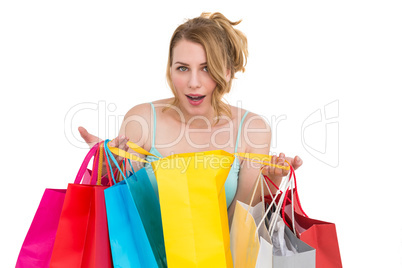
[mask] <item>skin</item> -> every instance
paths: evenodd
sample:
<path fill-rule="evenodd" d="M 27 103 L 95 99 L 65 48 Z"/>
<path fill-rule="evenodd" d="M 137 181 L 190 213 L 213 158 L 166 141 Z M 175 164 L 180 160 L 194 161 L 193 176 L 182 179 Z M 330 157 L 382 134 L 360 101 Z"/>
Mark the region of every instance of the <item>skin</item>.
<path fill-rule="evenodd" d="M 222 118 L 217 125 L 213 125 L 214 117 L 211 102 L 212 94 L 216 86 L 216 82 L 211 77 L 208 72 L 205 51 L 201 45 L 185 40 L 180 40 L 173 50 L 173 63 L 171 67 L 171 76 L 180 105 L 175 109 L 169 109 L 162 113 L 162 109 L 172 101 L 172 99 L 166 99 L 154 101 L 157 120 L 157 130 L 155 134 L 155 147 L 164 157 L 171 154 L 206 151 L 220 149 L 233 153 L 240 121 L 246 111 L 231 105 L 232 118 Z M 121 127 L 119 137 L 113 140 L 110 145 L 128 150 L 125 144 L 129 139 L 148 151 L 151 147 L 153 115 L 150 104 L 140 104 L 129 110 Z M 265 154 L 269 154 L 271 135 L 270 127 L 259 115 L 249 112 L 243 124 L 242 134 L 240 138 L 238 152 Z M 233 216 L 236 200 L 246 203 L 250 202 L 251 193 L 255 180 L 259 176 L 260 168 L 250 164 L 242 159 L 237 191 L 233 201 L 227 210 L 230 222 Z M 288 171 L 271 167 L 265 167 L 262 172 L 273 180 L 275 184 L 279 185 L 282 177 L 287 175 Z M 302 165 L 302 160 L 297 155 L 295 158 L 287 157 L 282 153 L 277 157 L 273 157 L 271 162 L 286 166 L 285 159 L 296 169 Z M 101 139 L 87 132 L 84 127 L 80 127 L 79 131 L 83 139 L 91 146 Z M 189 93 L 206 96 L 200 105 L 192 105 L 188 99 Z M 258 203 L 260 199 L 259 188 L 252 204 Z M 231 72 L 227 71 L 227 78 L 229 82 Z M 142 167 L 138 164 L 136 169 Z"/>

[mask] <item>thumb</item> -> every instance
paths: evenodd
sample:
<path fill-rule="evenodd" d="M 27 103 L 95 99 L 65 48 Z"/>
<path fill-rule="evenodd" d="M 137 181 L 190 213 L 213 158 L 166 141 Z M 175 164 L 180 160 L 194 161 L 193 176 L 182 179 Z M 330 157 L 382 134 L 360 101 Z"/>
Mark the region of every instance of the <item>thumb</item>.
<path fill-rule="evenodd" d="M 79 127 L 78 130 L 79 131 L 81 136 L 84 140 L 89 146 L 89 147 L 93 147 L 94 145 L 102 140 L 98 137 L 89 133 L 84 127 Z"/>
<path fill-rule="evenodd" d="M 295 156 L 293 163 L 294 170 L 298 169 L 303 163 L 303 161 L 299 156 Z"/>

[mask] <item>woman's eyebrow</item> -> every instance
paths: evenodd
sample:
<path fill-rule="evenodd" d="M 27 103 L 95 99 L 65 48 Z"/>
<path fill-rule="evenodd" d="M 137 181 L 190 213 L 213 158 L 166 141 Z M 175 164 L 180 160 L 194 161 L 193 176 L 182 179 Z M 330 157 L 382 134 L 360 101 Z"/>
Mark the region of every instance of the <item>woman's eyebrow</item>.
<path fill-rule="evenodd" d="M 173 64 L 178 64 L 186 66 L 189 66 L 189 64 L 182 62 L 178 61 Z M 205 65 L 207 65 L 207 62 L 203 62 L 205 63 L 201 63 L 200 66 Z"/>
<path fill-rule="evenodd" d="M 184 65 L 188 66 L 188 64 L 187 63 L 183 63 L 183 62 L 178 61 L 173 64 L 176 64 Z"/>

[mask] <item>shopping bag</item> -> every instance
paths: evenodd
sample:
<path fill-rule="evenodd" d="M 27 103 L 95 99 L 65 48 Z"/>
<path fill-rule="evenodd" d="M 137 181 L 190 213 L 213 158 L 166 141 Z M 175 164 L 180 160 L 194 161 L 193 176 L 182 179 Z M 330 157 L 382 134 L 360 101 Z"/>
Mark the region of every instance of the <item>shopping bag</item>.
<path fill-rule="evenodd" d="M 251 204 L 254 198 L 259 182 L 262 182 L 259 175 L 255 181 L 250 202 L 248 205 L 243 203 L 240 201 L 236 201 L 235 211 L 233 217 L 230 229 L 230 246 L 233 257 L 234 267 L 272 267 L 272 244 L 266 227 L 264 223 L 265 211 L 265 202 L 260 202 L 253 207 Z M 263 245 L 267 247 L 262 254 L 260 241 L 263 240 L 268 243 Z M 261 188 L 262 192 L 264 188 L 262 184 Z"/>
<path fill-rule="evenodd" d="M 294 232 L 300 239 L 316 249 L 316 268 L 341 268 L 342 264 L 337 236 L 335 224 L 314 219 L 308 217 L 301 206 L 294 170 L 292 168 L 291 172 L 293 175 L 295 183 L 294 192 L 293 196 L 296 202 L 289 201 L 289 198 L 285 198 L 284 204 L 282 208 L 282 214 L 289 226 L 294 223 L 295 227 Z M 289 196 L 289 191 L 285 194 Z M 297 210 L 293 213 L 294 208 Z"/>
<path fill-rule="evenodd" d="M 51 259 L 50 267 L 112 267 L 109 243 L 106 218 L 104 195 L 103 191 L 108 186 L 98 186 L 74 184 L 69 184 L 67 190 L 61 214 Z"/>
<path fill-rule="evenodd" d="M 50 260 L 56 235 L 57 230 L 66 192 L 66 189 L 51 189 L 49 188 L 45 190 L 30 227 L 24 241 L 19 254 L 16 265 L 17 268 L 30 267 L 49 267 Z M 82 166 L 74 183 L 80 183 L 82 173 L 83 169 L 85 172 L 84 179 L 88 181 L 90 180 L 90 173 L 84 169 L 88 164 L 90 160 L 98 150 L 99 144 L 97 144 L 90 149 L 83 162 Z"/>
<path fill-rule="evenodd" d="M 230 249 L 229 232 L 224 184 L 235 156 L 224 151 L 217 150 L 204 152 L 177 154 L 160 159 L 151 163 L 157 180 L 161 210 L 163 230 L 168 266 L 175 267 L 233 267 Z M 253 157 L 255 162 L 270 161 L 270 156 L 264 155 L 246 154 L 236 153 L 237 157 L 249 158 Z M 110 148 L 113 153 L 123 157 L 142 162 L 146 161 L 117 148 Z M 153 155 L 133 143 L 128 141 L 127 145 L 136 152 L 146 155 Z"/>
<path fill-rule="evenodd" d="M 180 154 L 174 155 L 152 162 L 158 187 L 162 218 L 164 236 L 168 266 L 173 267 L 233 267 L 232 258 L 230 250 L 229 231 L 224 184 L 233 161 L 233 156 L 223 151 L 208 151 L 210 152 Z"/>
<path fill-rule="evenodd" d="M 316 250 L 312 247 L 298 238 L 296 236 L 289 228 L 287 225 L 283 224 L 284 228 L 284 237 L 287 247 L 292 250 L 294 254 L 284 255 L 279 255 L 273 254 L 273 268 L 291 268 L 295 267 L 302 268 L 316 268 Z"/>
<path fill-rule="evenodd" d="M 46 189 L 43 195 L 37 210 L 22 246 L 16 264 L 16 268 L 45 267 L 49 267 L 50 259 L 59 220 L 64 200 L 66 189 Z"/>
<path fill-rule="evenodd" d="M 267 240 L 263 239 L 260 238 L 260 245 L 256 262 L 255 268 L 269 268 L 273 267 L 273 256 L 272 251 L 273 249 L 272 244 L 270 244 Z"/>
<path fill-rule="evenodd" d="M 109 234 L 114 266 L 119 267 L 167 267 L 166 260 L 159 203 L 144 168 L 137 172 L 133 172 L 128 176 L 121 170 L 124 180 L 105 190 L 105 195 Z M 106 146 L 108 160 L 115 162 L 115 159 Z"/>
<path fill-rule="evenodd" d="M 307 216 L 302 207 L 300 202 L 294 170 L 291 169 L 291 172 L 294 177 L 295 185 L 293 190 L 282 193 L 286 196 L 284 204 L 282 206 L 282 216 L 288 227 L 292 227 L 294 223 L 294 228 L 289 228 L 296 234 L 299 239 L 316 249 L 316 268 L 338 268 L 342 267 L 342 263 L 340 253 L 335 224 L 333 223 L 313 219 Z M 265 200 L 269 202 L 270 198 L 266 196 Z M 293 195 L 293 199 L 289 197 Z"/>
<path fill-rule="evenodd" d="M 315 249 L 311 247 L 296 237 L 292 232 L 285 224 L 280 216 L 282 209 L 281 209 L 285 199 L 285 195 L 280 194 L 281 190 L 286 192 L 293 187 L 293 178 L 290 173 L 289 178 L 284 178 L 285 182 L 279 192 L 274 196 L 270 194 L 272 201 L 267 204 L 267 208 L 263 218 L 267 225 L 270 240 L 264 239 L 264 237 L 260 237 L 260 250 L 258 254 L 257 262 L 255 267 L 259 267 L 290 268 L 296 267 L 305 268 L 315 268 Z M 267 188 L 269 189 L 268 185 L 266 184 Z"/>
<path fill-rule="evenodd" d="M 294 219 L 296 234 L 301 240 L 316 249 L 316 268 L 338 268 L 342 267 L 341 259 L 335 224 L 310 218 L 304 215 L 294 212 Z M 286 205 L 285 210 L 286 216 L 286 220 L 289 225 L 292 224 L 291 213 L 290 214 L 291 205 Z"/>
<path fill-rule="evenodd" d="M 259 202 L 256 206 L 252 207 L 239 201 L 237 201 L 230 231 L 230 240 L 231 250 L 233 257 L 234 267 L 256 267 L 257 260 L 260 250 L 260 241 L 263 236 L 266 240 L 270 241 L 265 225 L 259 229 L 265 229 L 265 235 L 257 232 L 258 218 L 261 219 L 261 213 L 264 214 L 263 202 Z M 270 262 L 272 268 L 272 252 L 267 251 L 263 253 L 264 256 L 271 257 L 270 260 L 260 260 L 260 262 Z M 271 245 L 267 247 L 273 248 Z M 261 267 L 265 267 L 261 263 Z"/>
<path fill-rule="evenodd" d="M 257 259 L 256 268 L 267 268 L 271 267 L 278 268 L 312 268 L 316 267 L 315 264 L 315 249 L 302 241 L 295 236 L 288 226 L 284 225 L 285 228 L 284 233 L 284 239 L 287 245 L 287 247 L 293 249 L 294 251 L 292 255 L 278 255 L 273 252 L 273 244 L 264 239 L 260 236 L 260 247 Z"/>
<path fill-rule="evenodd" d="M 112 267 L 112 261 L 109 242 L 104 195 L 104 190 L 108 186 L 94 185 L 86 185 L 73 183 L 68 185 L 60 217 L 50 262 L 50 267 Z M 80 181 L 86 169 L 89 160 L 84 162 L 79 171 L 75 182 Z"/>
<path fill-rule="evenodd" d="M 142 168 L 125 180 L 137 207 L 143 224 L 159 267 L 167 267 L 166 253 L 165 248 L 163 233 L 160 205 L 157 197 L 154 191 L 145 168 Z"/>

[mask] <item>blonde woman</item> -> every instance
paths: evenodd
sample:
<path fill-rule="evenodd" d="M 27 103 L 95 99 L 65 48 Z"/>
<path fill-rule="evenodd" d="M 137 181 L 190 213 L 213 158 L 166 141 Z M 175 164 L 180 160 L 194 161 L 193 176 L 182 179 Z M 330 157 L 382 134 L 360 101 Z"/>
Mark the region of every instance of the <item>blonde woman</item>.
<path fill-rule="evenodd" d="M 229 105 L 222 101 L 223 96 L 230 92 L 232 81 L 238 71 L 244 72 L 248 54 L 246 37 L 240 30 L 233 28 L 242 21 L 232 22 L 220 13 L 202 13 L 200 17 L 188 20 L 177 28 L 173 34 L 170 43 L 166 75 L 168 83 L 174 96 L 168 99 L 157 100 L 150 103 L 139 104 L 128 111 L 120 131 L 120 136 L 113 141 L 111 145 L 123 147 L 128 140 L 132 141 L 161 158 L 173 154 L 221 149 L 231 153 L 239 152 L 269 154 L 270 149 L 271 133 L 269 125 L 259 116 L 249 111 Z M 225 184 L 225 188 L 229 220 L 231 220 L 237 199 L 245 203 L 260 169 L 256 166 L 236 158 L 233 164 Z M 281 169 L 268 167 L 262 171 L 278 184 L 287 172 Z M 81 127 L 79 130 L 83 138 L 90 146 L 99 140 Z M 155 177 L 149 164 L 145 166 L 156 193 L 157 189 Z M 301 166 L 302 160 L 297 156 L 293 158 L 286 158 L 296 169 Z M 279 164 L 284 164 L 285 156 L 282 152 L 278 157 L 273 157 L 272 162 Z M 154 157 L 146 156 L 147 161 L 155 161 Z M 260 198 L 255 198 L 256 203 Z"/>

